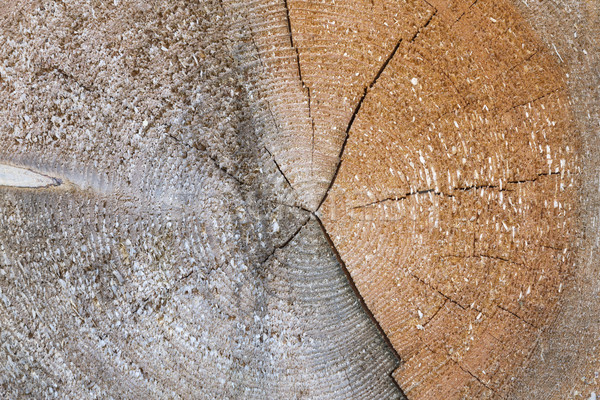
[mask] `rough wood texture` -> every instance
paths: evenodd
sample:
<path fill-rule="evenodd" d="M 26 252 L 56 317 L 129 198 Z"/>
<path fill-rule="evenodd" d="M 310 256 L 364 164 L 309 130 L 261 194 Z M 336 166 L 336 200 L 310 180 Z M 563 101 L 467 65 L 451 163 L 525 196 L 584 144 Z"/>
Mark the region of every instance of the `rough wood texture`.
<path fill-rule="evenodd" d="M 523 2 L 482 0 L 333 1 L 300 0 L 146 1 L 27 0 L 0 3 L 0 398 L 132 398 L 331 399 L 590 398 L 599 392 L 598 200 L 600 95 L 600 5 L 592 1 Z"/>
<path fill-rule="evenodd" d="M 528 27 L 510 3 L 480 1 L 476 3 L 432 3 L 438 9 L 418 35 L 401 45 L 377 81 L 372 85 L 353 122 L 337 178 L 326 201 L 322 219 L 366 302 L 404 362 L 394 375 L 410 398 L 468 397 L 473 398 L 504 397 L 511 384 L 510 380 L 528 360 L 538 336 L 556 316 L 557 304 L 571 271 L 577 184 L 577 146 L 564 76 L 554 57 Z"/>
<path fill-rule="evenodd" d="M 0 59 L 0 163 L 21 166 L 63 180 L 60 186 L 37 189 L 0 187 L 0 398 L 34 398 L 297 399 L 400 398 L 400 393 L 390 375 L 398 362 L 359 303 L 320 228 L 310 213 L 282 204 L 295 197 L 265 146 L 265 132 L 275 131 L 271 120 L 266 121 L 249 59 L 257 55 L 253 46 L 237 38 L 237 30 L 218 2 L 41 2 L 2 3 Z"/>

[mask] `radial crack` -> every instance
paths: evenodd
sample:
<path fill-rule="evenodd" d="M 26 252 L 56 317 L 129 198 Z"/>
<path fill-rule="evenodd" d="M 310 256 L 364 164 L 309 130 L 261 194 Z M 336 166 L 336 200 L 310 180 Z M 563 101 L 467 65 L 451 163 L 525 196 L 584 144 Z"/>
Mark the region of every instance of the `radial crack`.
<path fill-rule="evenodd" d="M 314 163 L 315 133 L 315 125 L 314 118 L 312 114 L 312 103 L 311 92 L 310 88 L 305 83 L 302 73 L 299 50 L 295 43 L 294 38 L 291 21 L 290 11 L 288 3 L 288 0 L 283 0 L 286 12 L 287 26 L 289 34 L 290 45 L 295 51 L 298 74 L 303 90 L 306 92 L 307 98 L 308 110 L 309 118 L 311 121 L 311 127 L 312 131 L 311 136 L 311 174 L 312 174 Z"/>
<path fill-rule="evenodd" d="M 392 51 L 386 59 L 369 85 L 365 89 L 354 110 L 345 131 L 345 137 L 338 156 L 338 162 L 334 174 L 326 191 L 317 208 L 318 211 L 326 199 L 335 181 L 340 169 L 342 161 L 342 156 L 348 141 L 350 131 L 357 116 L 368 93 L 374 86 L 390 62 L 396 54 L 402 42 L 401 38 L 396 44 Z"/>
<path fill-rule="evenodd" d="M 493 256 L 484 254 L 462 255 L 457 255 L 451 254 L 453 255 L 449 255 L 443 256 L 438 259 L 443 260 L 450 258 L 466 259 L 471 258 L 483 258 L 505 262 L 511 264 L 522 266 L 524 266 L 524 264 L 505 258 L 497 256 Z"/>
<path fill-rule="evenodd" d="M 418 54 L 431 65 L 433 69 L 443 75 L 450 83 L 454 89 L 461 98 L 466 105 L 470 104 L 469 103 L 463 94 L 459 89 L 454 81 L 443 68 L 437 68 L 436 63 L 431 60 L 420 51 L 416 50 L 414 51 Z M 439 118 L 443 117 L 446 113 L 442 115 Z M 457 109 L 449 111 L 452 112 Z"/>
<path fill-rule="evenodd" d="M 495 394 L 497 395 L 496 391 L 491 387 L 484 382 L 470 371 L 462 366 L 457 362 L 455 360 L 456 365 L 464 372 L 468 374 L 472 377 L 482 385 L 486 388 L 491 391 Z M 502 398 L 505 398 L 503 395 Z"/>
<path fill-rule="evenodd" d="M 249 26 L 250 34 L 250 39 L 256 51 L 257 56 L 261 67 L 262 67 L 263 71 L 267 70 L 266 66 L 263 60 L 258 46 L 254 38 L 254 32 L 251 26 Z M 281 130 L 274 115 L 271 104 L 268 98 L 265 95 L 265 100 L 271 118 L 275 127 L 276 133 L 277 131 L 278 136 L 281 136 Z"/>
<path fill-rule="evenodd" d="M 263 146 L 264 148 L 272 159 L 277 169 L 284 179 L 290 188 L 294 189 L 289 180 L 285 174 L 282 170 L 280 166 L 273 155 L 268 149 L 266 146 Z"/>
<path fill-rule="evenodd" d="M 507 112 L 523 106 L 525 106 L 531 103 L 534 103 L 551 95 L 565 89 L 562 87 L 560 87 L 555 89 L 537 97 L 533 99 L 522 102 L 512 106 L 505 110 L 505 112 Z"/>
<path fill-rule="evenodd" d="M 440 306 L 429 319 L 422 324 L 423 327 L 426 327 L 438 314 L 445 306 L 449 300 L 446 298 L 444 298 L 444 301 Z"/>
<path fill-rule="evenodd" d="M 456 196 L 454 194 L 442 192 L 436 189 L 423 189 L 421 190 L 405 193 L 401 195 L 374 201 L 373 202 L 357 206 L 351 207 L 351 209 L 357 209 L 364 208 L 380 204 L 385 202 L 396 201 L 401 201 L 413 196 L 425 194 L 430 194 L 452 198 Z M 506 192 L 511 190 L 504 187 L 503 184 L 497 185 L 481 184 L 483 185 L 475 185 L 463 187 L 455 187 L 450 189 L 451 192 L 456 191 L 467 191 L 483 189 L 498 189 L 499 192 Z M 538 173 L 535 178 L 506 181 L 506 184 L 514 184 L 516 185 L 536 182 L 540 177 L 561 175 L 561 172 L 550 172 L 548 173 Z"/>
<path fill-rule="evenodd" d="M 534 324 L 528 321 L 514 312 L 513 312 L 506 308 L 502 306 L 497 304 L 496 307 L 503 311 L 504 311 L 512 315 L 521 321 L 527 324 L 537 330 L 537 329 L 541 329 L 538 327 Z"/>
<path fill-rule="evenodd" d="M 408 274 L 422 284 L 426 285 L 426 286 L 435 291 L 445 299 L 450 302 L 454 304 L 463 310 L 465 310 L 468 308 L 463 306 L 455 300 L 438 289 L 429 283 L 412 273 Z M 472 307 L 476 310 L 481 312 L 480 310 L 475 307 Z"/>
<path fill-rule="evenodd" d="M 470 11 L 470 10 L 478 1 L 479 0 L 475 0 L 463 13 L 461 13 L 457 19 L 453 22 L 452 26 L 458 22 L 459 22 L 466 13 Z"/>
<path fill-rule="evenodd" d="M 264 264 L 266 262 L 272 257 L 275 255 L 276 251 L 285 248 L 300 232 L 307 224 L 310 220 L 312 216 L 312 215 L 308 217 L 305 220 L 289 238 L 282 243 L 273 247 L 273 249 L 261 262 L 260 260 L 260 264 Z"/>
<path fill-rule="evenodd" d="M 326 228 L 319 217 L 313 213 L 313 215 L 318 223 L 329 245 L 345 275 L 348 283 L 355 295 L 355 296 L 362 308 L 379 332 L 382 338 L 399 363 L 401 358 L 377 319 L 371 311 L 355 284 L 350 272 L 337 249 Z M 406 396 L 396 380 L 392 378 L 392 381 L 396 388 L 402 395 L 405 399 Z"/>
<path fill-rule="evenodd" d="M 448 194 L 443 193 L 434 189 L 429 189 L 425 190 L 421 190 L 413 192 L 410 192 L 400 196 L 391 197 L 369 203 L 363 205 L 357 206 L 352 207 L 351 209 L 357 209 L 364 208 L 379 204 L 386 202 L 394 201 L 398 201 L 407 199 L 408 197 L 425 194 L 430 194 L 438 196 L 449 197 L 454 197 L 454 195 Z"/>
<path fill-rule="evenodd" d="M 498 74 L 499 75 L 505 74 L 526 63 L 532 59 L 533 57 L 539 53 L 540 53 L 540 49 L 536 49 L 532 54 L 528 56 L 524 59 L 517 63 L 512 66 L 504 71 Z"/>
<path fill-rule="evenodd" d="M 430 24 L 432 20 L 437 14 L 437 9 L 434 9 L 433 13 L 431 15 L 424 25 L 423 25 L 417 29 L 417 30 L 413 36 L 409 41 L 410 43 L 414 42 L 421 32 L 424 29 Z"/>

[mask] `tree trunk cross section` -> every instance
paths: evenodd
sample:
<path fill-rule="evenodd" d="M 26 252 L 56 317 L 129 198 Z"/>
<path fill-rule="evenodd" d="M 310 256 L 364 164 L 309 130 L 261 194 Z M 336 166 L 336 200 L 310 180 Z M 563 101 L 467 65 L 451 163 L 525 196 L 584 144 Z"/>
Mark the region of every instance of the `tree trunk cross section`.
<path fill-rule="evenodd" d="M 596 296 L 597 194 L 586 182 L 597 182 L 598 70 L 600 6 L 562 0 L 560 6 L 485 0 L 327 1 L 299 0 L 115 1 L 109 2 L 30 0 L 0 4 L 0 379 L 0 398 L 453 399 L 570 398 L 595 396 L 599 364 Z"/>

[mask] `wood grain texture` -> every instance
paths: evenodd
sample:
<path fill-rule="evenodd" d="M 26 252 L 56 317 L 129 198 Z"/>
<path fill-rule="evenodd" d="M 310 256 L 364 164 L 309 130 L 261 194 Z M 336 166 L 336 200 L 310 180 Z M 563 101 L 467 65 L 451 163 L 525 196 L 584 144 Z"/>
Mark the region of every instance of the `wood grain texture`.
<path fill-rule="evenodd" d="M 58 1 L 32 0 L 0 3 L 0 171 L 14 165 L 61 185 L 0 185 L 0 397 L 7 398 L 453 399 L 506 398 L 593 398 L 598 389 L 600 331 L 598 327 L 598 129 L 600 118 L 600 6 L 593 1 L 387 0 Z"/>
<path fill-rule="evenodd" d="M 430 21 L 411 40 L 403 42 L 365 98 L 350 129 L 339 172 L 323 208 L 323 220 L 356 285 L 404 362 L 394 375 L 409 398 L 505 398 L 512 379 L 526 365 L 538 337 L 556 317 L 558 302 L 572 270 L 571 247 L 575 237 L 577 180 L 580 170 L 577 157 L 578 143 L 572 122 L 564 71 L 510 3 L 478 1 L 463 4 L 439 2 Z"/>
<path fill-rule="evenodd" d="M 266 146 L 268 132 L 275 129 L 272 120 L 262 120 L 265 111 L 250 60 L 257 55 L 255 47 L 239 38 L 235 22 L 217 2 L 124 1 L 87 3 L 42 1 L 2 4 L 0 43 L 0 163 L 22 166 L 63 181 L 61 186 L 33 189 L 2 187 L 0 194 L 0 398 L 121 399 L 159 398 L 170 399 L 361 398 L 396 399 L 402 396 L 390 375 L 398 362 L 355 296 L 331 248 L 310 213 L 288 206 L 296 197 Z"/>

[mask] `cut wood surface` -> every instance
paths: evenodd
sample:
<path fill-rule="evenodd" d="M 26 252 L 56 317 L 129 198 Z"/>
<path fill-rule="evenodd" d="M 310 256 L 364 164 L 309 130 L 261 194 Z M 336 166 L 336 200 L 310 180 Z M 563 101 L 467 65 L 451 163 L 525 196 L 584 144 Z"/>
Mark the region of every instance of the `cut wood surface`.
<path fill-rule="evenodd" d="M 0 3 L 0 398 L 363 399 L 591 399 L 600 394 L 600 265 L 598 261 L 600 146 L 600 4 L 594 1 L 378 0 L 67 1 L 31 0 Z"/>
<path fill-rule="evenodd" d="M 572 270 L 571 247 L 573 242 L 579 168 L 576 153 L 578 147 L 563 73 L 553 56 L 527 26 L 511 3 L 494 1 L 459 5 L 435 4 L 437 11 L 412 40 L 403 41 L 381 75 L 373 82 L 353 122 L 337 177 L 323 209 L 324 222 L 356 285 L 404 363 L 393 375 L 410 398 L 477 398 L 504 397 L 519 369 L 526 365 L 540 333 L 556 318 L 558 302 Z"/>

